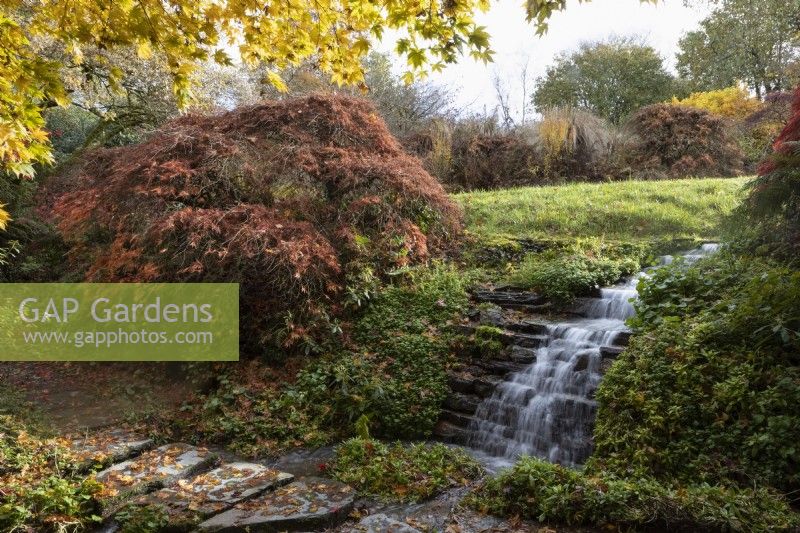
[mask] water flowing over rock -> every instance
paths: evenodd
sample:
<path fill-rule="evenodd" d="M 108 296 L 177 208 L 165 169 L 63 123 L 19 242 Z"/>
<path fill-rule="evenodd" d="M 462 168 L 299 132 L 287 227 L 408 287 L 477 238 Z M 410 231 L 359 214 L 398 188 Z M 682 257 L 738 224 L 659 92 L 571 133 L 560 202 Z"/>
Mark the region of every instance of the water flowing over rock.
<path fill-rule="evenodd" d="M 632 301 L 638 297 L 636 289 L 639 280 L 650 275 L 653 266 L 638 273 L 617 286 L 601 289 L 599 297 L 579 299 L 574 312 L 580 317 L 566 322 L 547 324 L 544 338 L 535 349 L 528 348 L 532 362 L 522 370 L 510 374 L 478 406 L 468 426 L 467 445 L 491 456 L 511 460 L 520 455 L 533 455 L 566 465 L 581 465 L 593 451 L 592 431 L 596 410 L 594 393 L 602 377 L 604 359 L 616 357 L 627 343 L 630 333 L 624 321 L 636 313 Z M 718 250 L 718 244 L 706 244 L 681 255 L 686 263 L 691 263 Z M 673 263 L 673 256 L 665 256 L 660 260 L 661 265 Z"/>

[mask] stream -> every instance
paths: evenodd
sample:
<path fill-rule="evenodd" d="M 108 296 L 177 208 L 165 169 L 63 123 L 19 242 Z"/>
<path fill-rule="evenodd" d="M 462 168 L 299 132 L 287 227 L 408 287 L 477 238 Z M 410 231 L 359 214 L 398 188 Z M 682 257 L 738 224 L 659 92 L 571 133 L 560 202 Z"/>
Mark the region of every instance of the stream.
<path fill-rule="evenodd" d="M 582 465 L 592 452 L 592 430 L 597 407 L 594 394 L 602 378 L 601 365 L 604 350 L 620 350 L 630 333 L 624 321 L 636 313 L 632 303 L 638 296 L 636 288 L 640 279 L 649 277 L 654 269 L 673 262 L 674 256 L 660 257 L 657 265 L 643 270 L 614 286 L 601 289 L 597 297 L 579 299 L 573 311 L 578 318 L 546 324 L 546 338 L 536 350 L 534 362 L 522 370 L 511 374 L 495 388 L 494 393 L 480 404 L 469 427 L 468 447 L 492 469 L 512 464 L 520 455 L 531 455 L 569 466 Z M 705 244 L 700 247 L 677 255 L 689 264 L 718 250 L 719 244 Z"/>

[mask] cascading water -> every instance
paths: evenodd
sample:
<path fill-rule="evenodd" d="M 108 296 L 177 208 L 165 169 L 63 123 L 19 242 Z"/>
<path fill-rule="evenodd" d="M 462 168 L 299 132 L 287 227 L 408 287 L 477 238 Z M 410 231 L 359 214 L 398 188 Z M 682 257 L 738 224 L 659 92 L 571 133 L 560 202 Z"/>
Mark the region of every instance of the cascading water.
<path fill-rule="evenodd" d="M 494 457 L 513 459 L 520 455 L 534 455 L 561 464 L 574 465 L 583 463 L 592 451 L 592 428 L 597 407 L 593 397 L 601 378 L 602 347 L 612 346 L 629 333 L 624 321 L 635 313 L 631 301 L 637 297 L 636 287 L 640 278 L 648 276 L 653 267 L 638 273 L 625 282 L 613 287 L 601 289 L 599 297 L 583 299 L 576 310 L 582 318 L 546 326 L 547 331 L 535 353 L 535 361 L 522 371 L 514 373 L 496 387 L 493 394 L 479 405 L 469 428 L 468 446 Z M 680 255 L 689 264 L 716 251 L 719 244 L 705 244 L 699 248 Z M 672 256 L 663 256 L 660 264 L 672 263 Z"/>

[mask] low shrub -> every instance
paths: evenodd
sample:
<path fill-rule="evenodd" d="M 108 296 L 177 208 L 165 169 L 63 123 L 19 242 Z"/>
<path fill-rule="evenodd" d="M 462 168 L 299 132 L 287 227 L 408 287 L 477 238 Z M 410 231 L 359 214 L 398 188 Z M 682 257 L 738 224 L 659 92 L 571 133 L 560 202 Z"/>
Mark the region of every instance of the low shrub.
<path fill-rule="evenodd" d="M 115 515 L 115 520 L 120 526 L 119 533 L 156 533 L 162 531 L 169 530 L 170 522 L 169 514 L 164 506 L 148 505 L 146 506 L 127 506 Z"/>
<path fill-rule="evenodd" d="M 357 348 L 346 354 L 335 354 L 313 365 L 299 376 L 294 392 L 301 403 L 316 407 L 327 426 L 352 428 L 352 424 L 362 416 L 368 416 L 371 431 L 378 436 L 390 438 L 423 438 L 429 436 L 439 416 L 441 405 L 448 391 L 445 369 L 449 352 L 449 326 L 468 306 L 467 290 L 471 276 L 446 265 L 411 273 L 410 279 L 388 287 L 371 302 L 355 325 L 353 335 Z"/>
<path fill-rule="evenodd" d="M 541 183 L 542 180 L 539 155 L 534 147 L 515 134 L 495 134 L 493 135 L 479 135 L 472 138 L 463 148 L 463 153 L 453 154 L 460 166 L 455 167 L 452 181 L 460 190 L 492 189 Z"/>
<path fill-rule="evenodd" d="M 568 302 L 578 296 L 588 296 L 602 287 L 614 284 L 622 278 L 640 270 L 641 264 L 648 256 L 648 247 L 644 245 L 632 245 L 617 247 L 589 240 L 581 241 L 564 249 L 551 249 L 542 253 L 528 255 L 508 278 L 508 282 L 523 288 L 533 290 L 551 299 L 562 302 Z"/>
<path fill-rule="evenodd" d="M 747 90 L 736 86 L 728 88 L 702 92 L 695 92 L 683 99 L 673 98 L 671 104 L 692 107 L 705 110 L 713 114 L 733 119 L 741 120 L 759 110 L 762 103 L 756 98 L 751 97 Z"/>
<path fill-rule="evenodd" d="M 691 317 L 717 302 L 724 296 L 739 289 L 742 280 L 754 277 L 766 267 L 765 262 L 742 259 L 727 253 L 722 253 L 712 260 L 704 261 L 694 266 L 686 265 L 679 256 L 673 264 L 659 268 L 652 272 L 650 278 L 639 282 L 639 298 L 635 304 L 636 316 L 629 319 L 629 325 L 636 329 L 651 329 L 672 318 L 681 319 Z"/>
<path fill-rule="evenodd" d="M 334 477 L 354 487 L 362 494 L 388 501 L 417 502 L 428 499 L 449 488 L 465 485 L 483 475 L 483 468 L 463 450 L 439 444 L 407 444 L 397 443 L 390 445 L 374 440 L 358 438 L 346 441 L 337 447 L 335 460 L 329 467 Z"/>
<path fill-rule="evenodd" d="M 624 131 L 585 110 L 573 108 L 552 108 L 544 111 L 541 119 L 532 125 L 521 128 L 521 134 L 531 145 L 535 146 L 540 160 L 541 181 L 547 183 L 556 183 L 574 181 L 593 181 L 624 178 L 630 174 L 625 157 L 631 138 Z"/>
<path fill-rule="evenodd" d="M 465 191 L 481 189 L 487 190 L 528 185 L 540 185 L 573 181 L 592 181 L 622 178 L 630 175 L 625 154 L 630 142 L 630 135 L 586 111 L 567 108 L 546 110 L 540 121 L 508 130 L 500 130 L 493 122 L 468 119 L 448 126 L 438 123 L 428 131 L 418 133 L 405 139 L 405 147 L 422 159 L 427 169 L 435 175 L 452 190 Z"/>
<path fill-rule="evenodd" d="M 504 340 L 504 333 L 502 329 L 494 326 L 480 325 L 476 328 L 469 344 L 471 349 L 472 355 L 479 358 L 490 359 L 498 357 L 499 352 L 503 350 L 505 346 Z"/>
<path fill-rule="evenodd" d="M 71 267 L 88 281 L 129 282 L 182 282 L 229 281 L 241 284 L 242 333 L 250 352 L 263 352 L 264 347 L 304 346 L 316 349 L 319 339 L 337 330 L 337 320 L 346 310 L 341 298 L 350 289 L 363 292 L 363 280 L 383 279 L 394 270 L 426 261 L 459 233 L 460 213 L 439 184 L 393 138 L 371 104 L 360 99 L 333 95 L 318 95 L 259 104 L 215 116 L 187 116 L 168 123 L 141 144 L 93 151 L 63 175 L 51 180 L 41 200 L 41 210 L 53 217 L 70 248 Z"/>
<path fill-rule="evenodd" d="M 786 91 L 782 92 L 773 92 L 766 95 L 760 108 L 749 115 L 739 124 L 737 137 L 740 146 L 745 156 L 748 171 L 755 170 L 758 163 L 771 153 L 772 145 L 792 115 L 792 92 Z"/>
<path fill-rule="evenodd" d="M 72 281 L 67 276 L 67 267 L 64 258 L 68 248 L 56 230 L 36 217 L 24 214 L 14 220 L 5 231 L 0 231 L 0 282 L 41 282 Z"/>
<path fill-rule="evenodd" d="M 724 176 L 740 175 L 743 170 L 742 153 L 729 133 L 730 127 L 723 118 L 714 115 L 707 111 L 682 105 L 654 104 L 643 108 L 633 115 L 626 125 L 637 137 L 634 145 L 632 161 L 635 168 L 640 168 L 643 175 L 657 177 L 663 176 L 676 177 L 705 175 Z"/>
<path fill-rule="evenodd" d="M 170 441 L 182 440 L 197 443 L 224 445 L 233 452 L 248 457 L 274 456 L 285 450 L 302 446 L 313 447 L 330 443 L 337 431 L 348 428 L 322 428 L 314 412 L 288 394 L 304 361 L 295 358 L 285 360 L 282 369 L 273 368 L 260 361 L 249 361 L 232 365 L 216 366 L 207 370 L 215 379 L 213 390 L 188 399 L 179 412 L 169 414 L 164 417 L 156 416 L 147 421 L 157 438 Z"/>
<path fill-rule="evenodd" d="M 549 523 L 627 529 L 655 528 L 694 531 L 765 531 L 786 530 L 799 523 L 797 516 L 782 497 L 766 489 L 738 489 L 697 484 L 681 486 L 669 486 L 648 478 L 620 478 L 600 473 L 578 471 L 531 457 L 523 457 L 514 466 L 487 480 L 467 498 L 468 504 L 482 511 L 504 516 L 514 516 Z"/>

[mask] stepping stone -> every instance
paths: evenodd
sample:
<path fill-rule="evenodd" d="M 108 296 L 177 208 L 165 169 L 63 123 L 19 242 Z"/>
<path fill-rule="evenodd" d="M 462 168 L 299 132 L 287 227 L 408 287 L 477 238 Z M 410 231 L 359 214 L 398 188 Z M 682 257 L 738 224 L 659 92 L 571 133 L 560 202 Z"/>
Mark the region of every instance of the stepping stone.
<path fill-rule="evenodd" d="M 352 488 L 337 481 L 317 478 L 305 478 L 250 500 L 238 503 L 231 509 L 213 517 L 198 526 L 198 531 L 207 532 L 253 532 L 310 531 L 332 527 L 345 520 L 353 507 L 355 493 Z"/>
<path fill-rule="evenodd" d="M 467 394 L 473 392 L 473 379 L 470 377 L 465 377 L 454 374 L 448 374 L 448 384 L 451 390 L 458 392 Z"/>
<path fill-rule="evenodd" d="M 529 348 L 536 348 L 547 345 L 549 337 L 545 335 L 538 335 L 518 333 L 513 335 L 512 341 L 514 345 Z"/>
<path fill-rule="evenodd" d="M 133 495 L 161 488 L 175 483 L 179 480 L 187 478 L 212 465 L 216 460 L 216 455 L 203 448 L 198 448 L 182 443 L 166 445 L 146 452 L 134 459 L 116 464 L 96 474 L 95 478 L 105 486 L 102 495 L 105 499 L 120 499 L 128 495 Z"/>
<path fill-rule="evenodd" d="M 175 486 L 162 489 L 138 498 L 128 509 L 137 507 L 156 506 L 161 507 L 169 517 L 170 531 L 186 531 L 193 530 L 197 524 L 210 517 L 228 509 L 235 504 L 255 496 L 265 491 L 277 488 L 293 481 L 294 475 L 277 471 L 259 464 L 249 463 L 229 463 L 188 480 L 178 480 Z"/>
<path fill-rule="evenodd" d="M 476 327 L 474 325 L 466 324 L 457 324 L 453 326 L 453 330 L 455 333 L 467 336 L 472 335 L 475 331 Z"/>
<path fill-rule="evenodd" d="M 361 520 L 353 527 L 353 531 L 363 533 L 422 533 L 417 529 L 403 522 L 391 518 L 385 514 L 379 514 L 369 515 Z"/>
<path fill-rule="evenodd" d="M 630 339 L 633 333 L 629 331 L 620 331 L 613 339 L 613 345 L 618 346 L 628 346 Z"/>
<path fill-rule="evenodd" d="M 489 361 L 481 362 L 480 365 L 489 372 L 500 376 L 504 376 L 510 373 L 518 372 L 524 369 L 528 365 L 513 362 L 511 361 L 503 361 L 491 360 Z"/>
<path fill-rule="evenodd" d="M 497 307 L 492 307 L 492 308 L 481 310 L 479 314 L 479 323 L 482 325 L 489 325 L 498 327 L 502 327 L 505 325 L 506 321 L 503 315 L 501 308 Z"/>
<path fill-rule="evenodd" d="M 488 376 L 488 375 L 473 379 L 472 386 L 475 394 L 482 398 L 485 398 L 492 395 L 495 389 L 503 380 L 502 378 L 495 376 Z"/>
<path fill-rule="evenodd" d="M 98 464 L 102 466 L 122 461 L 153 447 L 153 440 L 145 438 L 125 429 L 113 429 L 115 430 L 97 432 L 87 436 L 71 440 L 70 449 L 77 458 L 80 465 L 87 469 Z"/>
<path fill-rule="evenodd" d="M 494 291 L 480 290 L 473 293 L 474 298 L 479 301 L 493 303 L 502 307 L 517 308 L 525 308 L 541 304 L 546 300 L 541 296 L 535 293 L 523 292 L 501 291 Z"/>

